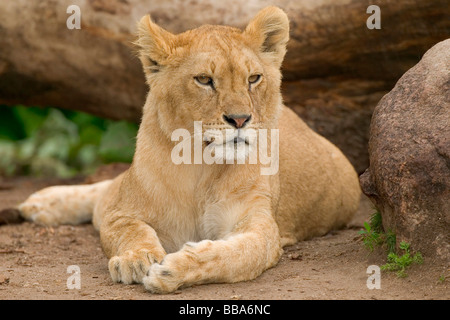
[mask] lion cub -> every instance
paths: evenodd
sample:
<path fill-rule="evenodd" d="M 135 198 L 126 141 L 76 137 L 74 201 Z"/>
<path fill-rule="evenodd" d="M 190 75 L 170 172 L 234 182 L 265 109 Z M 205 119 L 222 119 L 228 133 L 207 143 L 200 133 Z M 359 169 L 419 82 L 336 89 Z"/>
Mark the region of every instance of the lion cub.
<path fill-rule="evenodd" d="M 244 30 L 223 26 L 206 25 L 177 35 L 167 32 L 145 15 L 138 24 L 139 34 L 137 42 L 147 82 L 150 88 L 143 110 L 143 116 L 137 138 L 136 152 L 130 169 L 114 179 L 90 185 L 49 187 L 32 195 L 18 208 L 25 218 L 46 225 L 75 224 L 91 220 L 100 234 L 102 247 L 109 259 L 109 271 L 114 282 L 143 283 L 147 290 L 157 293 L 173 292 L 177 288 L 201 283 L 246 281 L 254 278 L 277 263 L 282 253 L 282 247 L 310 237 L 322 235 L 349 222 L 359 203 L 360 189 L 357 175 L 350 163 L 336 147 L 313 131 L 292 111 L 283 105 L 280 92 L 281 76 L 280 70 L 289 36 L 288 16 L 279 8 L 269 7 L 260 11 Z M 174 162 L 174 149 L 180 142 L 172 136 L 177 129 L 187 130 L 191 137 L 185 145 L 203 154 L 213 146 L 224 148 L 222 153 L 215 151 L 211 153 L 215 160 L 212 164 L 205 161 Z M 262 140 L 248 138 L 248 131 L 259 136 L 262 130 L 277 132 L 278 136 L 266 135 L 271 149 L 270 153 L 277 165 L 271 174 L 263 174 L 262 169 L 268 164 L 247 162 Z M 240 145 L 245 147 L 239 162 L 231 158 Z M 228 138 L 218 139 L 225 130 L 229 133 Z M 196 122 L 202 122 L 200 132 L 196 131 Z M 195 154 L 187 154 L 186 160 L 195 159 Z"/>

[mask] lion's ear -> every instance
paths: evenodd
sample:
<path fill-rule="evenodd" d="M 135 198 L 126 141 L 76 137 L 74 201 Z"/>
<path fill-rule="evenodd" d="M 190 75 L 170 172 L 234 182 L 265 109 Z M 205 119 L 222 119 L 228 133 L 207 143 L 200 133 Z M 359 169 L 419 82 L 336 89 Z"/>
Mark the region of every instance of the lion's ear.
<path fill-rule="evenodd" d="M 286 52 L 286 46 L 289 39 L 289 21 L 285 12 L 279 8 L 272 6 L 261 10 L 250 22 L 244 31 L 244 35 L 248 40 L 252 47 L 272 59 L 274 63 L 280 67 Z"/>
<path fill-rule="evenodd" d="M 165 30 L 152 21 L 149 15 L 145 15 L 138 23 L 138 40 L 134 43 L 138 46 L 139 56 L 143 65 L 145 72 L 153 73 L 159 71 L 161 66 L 168 57 L 173 49 L 175 35 Z"/>

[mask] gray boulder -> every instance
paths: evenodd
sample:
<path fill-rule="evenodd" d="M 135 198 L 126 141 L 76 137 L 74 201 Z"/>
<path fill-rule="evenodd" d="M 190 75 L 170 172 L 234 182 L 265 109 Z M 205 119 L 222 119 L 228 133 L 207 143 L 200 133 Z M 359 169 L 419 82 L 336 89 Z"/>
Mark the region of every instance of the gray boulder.
<path fill-rule="evenodd" d="M 374 203 L 381 213 L 385 230 L 391 229 L 397 234 L 397 242 L 408 241 L 414 251 L 420 251 L 426 256 L 448 259 L 450 255 L 450 84 L 450 38 L 437 44 L 425 53 L 421 61 L 402 76 L 392 91 L 385 95 L 375 108 L 370 127 L 369 152 L 370 166 L 360 178 L 363 191 Z"/>

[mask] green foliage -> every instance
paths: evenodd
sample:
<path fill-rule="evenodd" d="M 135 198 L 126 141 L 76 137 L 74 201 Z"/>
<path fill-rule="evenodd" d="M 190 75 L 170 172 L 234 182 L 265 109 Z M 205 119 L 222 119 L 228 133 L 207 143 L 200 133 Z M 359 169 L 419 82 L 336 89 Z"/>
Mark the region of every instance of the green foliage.
<path fill-rule="evenodd" d="M 363 242 L 365 246 L 368 250 L 372 252 L 375 248 L 383 243 L 383 241 L 380 235 L 380 233 L 374 231 L 373 227 L 367 222 L 364 222 L 364 229 L 359 232 L 360 235 L 362 235 Z"/>
<path fill-rule="evenodd" d="M 396 237 L 395 233 L 390 230 L 388 230 L 384 235 L 384 244 L 386 247 L 388 253 L 390 253 L 395 252 L 396 248 Z"/>
<path fill-rule="evenodd" d="M 420 251 L 413 255 L 410 252 L 410 244 L 405 242 L 401 242 L 398 249 L 405 253 L 399 256 L 396 247 L 396 235 L 390 230 L 384 232 L 381 213 L 377 211 L 375 211 L 368 222 L 364 222 L 364 229 L 359 232 L 361 236 L 365 247 L 372 252 L 377 247 L 384 247 L 387 253 L 387 263 L 381 267 L 381 270 L 390 271 L 396 271 L 398 277 L 406 277 L 407 275 L 405 271 L 411 264 L 419 264 L 423 263 L 423 258 Z"/>
<path fill-rule="evenodd" d="M 135 139 L 138 125 L 124 122 L 116 122 L 96 117 L 85 113 L 49 108 L 44 109 L 20 106 L 12 107 L 0 106 L 0 175 L 23 175 L 46 176 L 71 177 L 77 174 L 86 174 L 92 172 L 99 164 L 114 162 L 131 162 L 135 147 Z"/>
<path fill-rule="evenodd" d="M 364 222 L 364 229 L 359 232 L 362 237 L 364 245 L 368 250 L 372 252 L 377 247 L 385 245 L 387 246 L 389 253 L 396 249 L 395 248 L 396 239 L 394 233 L 390 231 L 384 234 L 382 223 L 381 213 L 378 210 L 371 215 L 370 222 Z"/>
<path fill-rule="evenodd" d="M 381 233 L 383 232 L 382 217 L 380 212 L 379 211 L 375 211 L 370 218 L 370 224 L 373 231 L 377 233 Z"/>
<path fill-rule="evenodd" d="M 115 123 L 111 123 L 108 127 L 104 135 L 102 136 L 100 144 L 99 153 L 103 160 L 107 162 L 115 161 L 120 162 L 129 162 L 132 158 L 134 153 L 134 149 L 130 148 L 130 142 L 133 142 L 133 147 L 135 141 L 136 133 L 136 129 L 134 125 L 123 121 Z"/>
<path fill-rule="evenodd" d="M 35 128 L 42 123 L 47 114 L 46 110 L 35 108 L 30 108 L 30 110 L 23 106 L 18 106 L 11 108 L 4 106 L 0 106 L 0 139 L 13 141 L 23 139 L 32 134 Z"/>
<path fill-rule="evenodd" d="M 401 242 L 398 248 L 404 252 L 400 257 L 397 253 L 391 252 L 389 253 L 387 259 L 388 259 L 388 263 L 382 266 L 381 265 L 381 270 L 392 271 L 396 271 L 397 276 L 403 278 L 407 276 L 406 271 L 405 273 L 406 268 L 413 264 L 423 264 L 423 258 L 420 252 L 418 252 L 413 255 L 410 252 L 410 244 L 405 242 Z"/>

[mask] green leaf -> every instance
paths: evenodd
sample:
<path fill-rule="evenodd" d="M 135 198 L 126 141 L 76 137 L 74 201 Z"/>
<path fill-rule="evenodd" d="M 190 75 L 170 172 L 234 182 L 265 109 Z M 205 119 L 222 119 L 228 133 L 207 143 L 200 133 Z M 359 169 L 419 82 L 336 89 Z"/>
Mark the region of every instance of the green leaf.
<path fill-rule="evenodd" d="M 25 138 L 26 135 L 24 131 L 20 119 L 15 115 L 14 108 L 6 106 L 0 106 L 0 139 L 8 140 L 12 140 L 12 141 L 21 139 Z"/>
<path fill-rule="evenodd" d="M 30 166 L 31 174 L 38 176 L 46 177 L 53 176 L 64 178 L 69 178 L 74 176 L 78 172 L 73 168 L 71 168 L 64 163 L 64 162 L 54 158 L 34 158 L 31 162 Z"/>
<path fill-rule="evenodd" d="M 110 120 L 103 119 L 86 113 L 68 110 L 49 108 L 41 108 L 18 106 L 12 107 L 0 106 L 0 168 L 0 174 L 6 175 L 17 174 L 30 174 L 44 176 L 52 176 L 69 177 L 76 173 L 90 173 L 102 162 L 131 162 L 134 154 L 136 137 L 138 126 L 124 121 L 116 123 Z M 2 145 L 2 141 L 10 142 Z"/>
<path fill-rule="evenodd" d="M 393 230 L 388 230 L 388 231 L 385 236 L 385 241 L 387 248 L 388 253 L 395 252 L 396 246 L 396 236 L 394 232 L 391 231 Z"/>
<path fill-rule="evenodd" d="M 16 169 L 16 163 L 15 159 L 16 147 L 13 142 L 5 140 L 0 140 L 0 176 L 5 175 L 3 176 L 8 176 L 13 175 Z"/>
<path fill-rule="evenodd" d="M 28 162 L 32 159 L 37 148 L 37 138 L 35 137 L 31 137 L 20 141 L 16 143 L 17 152 L 16 155 L 17 161 L 24 162 Z"/>
<path fill-rule="evenodd" d="M 135 151 L 135 139 L 138 127 L 134 124 L 123 121 L 115 123 L 110 123 L 106 131 L 101 140 L 99 151 L 101 158 L 106 162 L 131 162 Z"/>
<path fill-rule="evenodd" d="M 87 113 L 75 111 L 66 110 L 62 110 L 66 118 L 77 125 L 81 129 L 87 126 L 93 126 L 98 128 L 102 131 L 105 131 L 107 127 L 108 122 L 109 121 L 92 115 Z"/>
<path fill-rule="evenodd" d="M 76 158 L 77 162 L 80 164 L 81 168 L 87 168 L 95 166 L 99 164 L 98 149 L 95 145 L 83 145 L 78 151 Z"/>
<path fill-rule="evenodd" d="M 371 228 L 374 232 L 381 233 L 383 232 L 382 217 L 380 212 L 379 211 L 375 211 L 370 218 L 370 224 Z"/>
<path fill-rule="evenodd" d="M 413 263 L 420 264 L 424 263 L 423 262 L 423 257 L 421 253 L 419 252 L 418 252 L 414 255 L 413 259 Z"/>
<path fill-rule="evenodd" d="M 46 137 L 51 136 L 58 134 L 59 135 L 63 134 L 73 139 L 74 141 L 78 139 L 78 128 L 76 124 L 67 119 L 61 111 L 56 109 L 51 109 L 48 116 L 42 124 L 41 128 L 39 130 L 42 135 Z"/>
<path fill-rule="evenodd" d="M 82 128 L 81 127 L 79 138 L 81 146 L 82 145 L 86 145 L 86 144 L 99 146 L 101 142 L 104 131 L 102 131 L 99 127 L 92 125 L 88 125 Z"/>
<path fill-rule="evenodd" d="M 32 136 L 39 127 L 40 127 L 47 117 L 48 113 L 48 110 L 34 107 L 27 107 L 20 105 L 13 109 L 18 119 L 20 119 L 22 124 L 23 130 L 27 137 Z"/>
<path fill-rule="evenodd" d="M 40 145 L 38 150 L 36 156 L 40 158 L 53 158 L 58 159 L 62 161 L 68 161 L 71 142 L 71 138 L 66 135 L 61 134 L 49 137 L 43 141 Z"/>
<path fill-rule="evenodd" d="M 404 241 L 402 241 L 399 246 L 399 248 L 407 252 L 409 252 L 410 244 Z"/>

